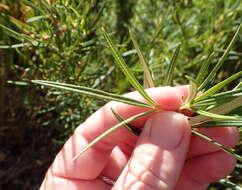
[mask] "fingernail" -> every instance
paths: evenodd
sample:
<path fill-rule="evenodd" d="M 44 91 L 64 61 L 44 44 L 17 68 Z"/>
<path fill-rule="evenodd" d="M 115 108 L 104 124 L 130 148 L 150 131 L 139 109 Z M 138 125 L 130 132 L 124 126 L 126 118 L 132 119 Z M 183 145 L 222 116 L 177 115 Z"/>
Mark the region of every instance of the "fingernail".
<path fill-rule="evenodd" d="M 175 112 L 162 112 L 153 116 L 147 121 L 145 125 L 145 129 L 144 133 L 146 133 L 148 137 L 150 142 L 165 149 L 170 150 L 174 149 L 179 146 L 180 142 L 181 143 L 184 132 L 188 124 L 187 118 L 183 115 Z"/>

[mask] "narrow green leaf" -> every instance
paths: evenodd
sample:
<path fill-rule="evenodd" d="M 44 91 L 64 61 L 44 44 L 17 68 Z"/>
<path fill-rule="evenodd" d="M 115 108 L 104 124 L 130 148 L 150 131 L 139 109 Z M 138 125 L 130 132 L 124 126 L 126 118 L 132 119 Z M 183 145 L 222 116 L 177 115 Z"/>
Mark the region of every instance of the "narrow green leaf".
<path fill-rule="evenodd" d="M 210 73 L 207 77 L 203 82 L 199 88 L 199 90 L 202 90 L 206 85 L 207 84 L 213 79 L 217 72 L 220 68 L 224 62 L 233 46 L 235 42 L 239 37 L 240 31 L 242 27 L 242 22 L 241 22 L 237 30 L 230 43 L 226 49 L 224 53 L 221 58 L 220 58 L 218 62 Z"/>
<path fill-rule="evenodd" d="M 196 113 L 197 113 L 204 116 L 214 119 L 223 120 L 229 119 L 233 120 L 231 119 L 235 120 L 242 119 L 242 117 L 236 116 L 229 116 L 225 115 L 217 114 L 214 113 L 201 110 L 197 110 Z"/>
<path fill-rule="evenodd" d="M 240 161 L 242 161 L 242 157 L 241 156 L 234 153 L 233 150 L 234 149 L 224 147 L 224 146 L 215 140 L 205 135 L 200 132 L 196 131 L 197 130 L 192 129 L 192 133 L 210 142 L 225 152 L 229 154 L 235 158 Z"/>
<path fill-rule="evenodd" d="M 231 82 L 232 81 L 236 79 L 241 76 L 242 76 L 242 71 L 241 71 L 237 73 L 228 78 L 221 82 L 215 85 L 208 90 L 206 91 L 194 100 L 194 102 L 196 102 L 203 99 L 208 96 L 210 96 L 214 94 L 220 90 L 225 86 Z"/>
<path fill-rule="evenodd" d="M 44 13 L 43 9 L 40 8 L 42 7 L 39 7 L 30 1 L 26 0 L 20 0 L 21 2 L 35 10 L 41 13 Z"/>
<path fill-rule="evenodd" d="M 139 58 L 140 62 L 142 65 L 144 72 L 144 88 L 152 88 L 154 87 L 154 83 L 151 75 L 150 70 L 148 66 L 147 62 L 140 49 L 137 41 L 135 36 L 133 32 L 129 29 L 130 36 L 136 50 Z"/>
<path fill-rule="evenodd" d="M 238 115 L 236 114 L 241 115 L 242 115 L 242 104 L 241 106 L 242 102 L 240 102 L 240 105 L 236 107 L 236 108 L 229 112 L 229 114 L 234 115 Z"/>
<path fill-rule="evenodd" d="M 234 56 L 241 56 L 242 54 L 241 52 L 239 52 L 231 50 L 229 53 L 229 55 Z M 223 53 L 226 51 L 223 49 L 215 49 L 214 51 L 216 52 Z"/>
<path fill-rule="evenodd" d="M 228 113 L 237 108 L 242 106 L 242 96 L 240 96 L 236 98 L 229 102 L 217 107 L 210 110 L 208 110 L 214 113 L 220 114 L 224 114 Z"/>
<path fill-rule="evenodd" d="M 77 7 L 73 7 L 70 3 L 69 5 L 67 5 L 69 9 L 71 9 L 76 16 L 77 18 L 81 18 L 82 17 L 80 13 L 78 12 Z"/>
<path fill-rule="evenodd" d="M 22 21 L 10 16 L 8 18 L 9 22 L 10 21 L 22 31 L 26 33 L 32 32 L 34 29 L 33 27 L 23 22 Z"/>
<path fill-rule="evenodd" d="M 242 82 L 241 82 L 232 90 L 238 90 L 236 89 L 242 88 Z"/>
<path fill-rule="evenodd" d="M 239 89 L 233 89 L 233 90 L 220 93 L 210 96 L 207 97 L 203 99 L 192 104 L 192 106 L 196 107 L 197 106 L 203 106 L 216 105 L 220 105 L 222 104 L 230 101 L 237 97 L 242 96 L 242 88 L 237 88 Z"/>
<path fill-rule="evenodd" d="M 230 188 L 228 189 L 235 190 L 241 190 L 241 187 L 238 186 L 230 181 L 226 179 L 222 179 L 218 182 L 221 184 L 221 183 L 225 186 Z"/>
<path fill-rule="evenodd" d="M 31 38 L 29 36 L 22 34 L 18 33 L 15 31 L 1 24 L 0 23 L 0 28 L 1 28 L 5 31 L 7 35 L 11 36 L 16 39 L 19 40 L 24 40 L 31 41 Z"/>
<path fill-rule="evenodd" d="M 51 16 L 48 14 L 46 15 L 42 15 L 29 18 L 26 22 L 28 23 L 35 22 L 40 20 L 45 19 Z"/>
<path fill-rule="evenodd" d="M 129 50 L 123 53 L 122 52 L 122 57 L 124 57 L 135 54 L 138 52 L 134 49 L 130 50 Z"/>
<path fill-rule="evenodd" d="M 6 45 L 0 45 L 0 49 L 11 49 L 25 47 L 33 46 L 29 43 L 20 43 L 20 44 Z"/>
<path fill-rule="evenodd" d="M 117 65 L 119 65 L 121 69 L 133 87 L 149 102 L 154 106 L 158 105 L 157 104 L 152 98 L 150 98 L 148 94 L 147 94 L 142 86 L 136 79 L 134 75 L 131 71 L 126 64 L 124 60 L 118 51 L 115 47 L 110 38 L 108 34 L 105 30 L 106 29 L 102 28 L 103 30 L 104 37 L 107 42 L 111 52 L 116 61 Z"/>
<path fill-rule="evenodd" d="M 185 77 L 189 79 L 189 85 L 190 83 L 189 90 L 189 95 L 187 100 L 187 104 L 190 104 L 196 96 L 197 94 L 197 86 L 196 81 L 192 78 L 188 76 Z"/>
<path fill-rule="evenodd" d="M 173 54 L 172 59 L 168 67 L 167 74 L 166 78 L 164 82 L 164 86 L 170 86 L 172 82 L 174 70 L 177 62 L 176 61 L 179 54 L 180 48 L 181 45 L 179 44 L 175 50 Z"/>
<path fill-rule="evenodd" d="M 196 82 L 199 87 L 199 91 L 201 87 L 202 88 L 204 88 L 200 86 L 203 81 L 205 78 L 208 72 L 208 70 L 214 56 L 214 53 L 213 52 L 209 54 L 206 60 L 203 61 L 202 66 L 203 67 L 201 67 L 196 79 Z"/>
<path fill-rule="evenodd" d="M 141 131 L 141 129 L 136 128 L 128 124 L 125 124 L 125 127 L 134 134 L 138 136 L 140 135 Z M 124 120 L 112 107 L 111 110 L 115 117 L 121 122 L 125 121 Z"/>
<path fill-rule="evenodd" d="M 210 110 L 208 111 L 216 114 L 226 114 L 239 107 L 241 107 L 242 103 L 242 96 L 238 97 L 229 102 L 223 104 L 217 107 Z M 190 124 L 192 125 L 209 120 L 209 117 L 203 115 L 199 115 L 194 117 L 189 118 Z"/>
<path fill-rule="evenodd" d="M 148 104 L 132 99 L 121 95 L 114 94 L 99 90 L 86 87 L 73 85 L 69 84 L 54 82 L 50 81 L 34 80 L 31 82 L 38 84 L 53 87 L 61 89 L 79 93 L 83 95 L 87 95 L 93 97 L 98 98 L 102 100 L 104 99 L 107 100 L 112 100 L 128 104 L 142 107 L 151 108 L 152 108 L 152 106 Z"/>
<path fill-rule="evenodd" d="M 216 121 L 209 121 L 197 124 L 192 125 L 192 127 L 197 128 L 212 127 L 242 127 L 242 120 L 218 120 Z"/>
<path fill-rule="evenodd" d="M 149 111 L 142 113 L 138 114 L 127 119 L 110 128 L 97 137 L 92 141 L 82 150 L 76 155 L 73 157 L 72 161 L 74 161 L 85 152 L 97 143 L 102 139 L 114 131 L 120 128 L 121 127 L 122 127 L 126 124 L 134 120 L 144 116 L 152 113 L 156 111 L 157 110 L 151 110 L 153 111 Z"/>
<path fill-rule="evenodd" d="M 101 4 L 98 12 L 98 13 L 94 19 L 93 18 L 93 23 L 91 24 L 89 28 L 91 29 L 95 27 L 100 19 L 102 18 L 102 14 L 105 9 L 106 6 L 108 1 L 104 1 L 102 4 L 102 6 Z"/>
<path fill-rule="evenodd" d="M 29 82 L 21 81 L 16 81 L 8 80 L 7 83 L 10 84 L 11 84 L 19 86 L 26 86 L 31 84 Z"/>

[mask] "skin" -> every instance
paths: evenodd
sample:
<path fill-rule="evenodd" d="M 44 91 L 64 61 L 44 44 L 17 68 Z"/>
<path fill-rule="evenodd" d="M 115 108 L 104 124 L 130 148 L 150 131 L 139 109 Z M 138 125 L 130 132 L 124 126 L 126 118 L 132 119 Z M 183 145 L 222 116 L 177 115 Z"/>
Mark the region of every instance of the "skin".
<path fill-rule="evenodd" d="M 187 117 L 182 114 L 176 112 L 179 108 L 188 94 L 188 86 L 181 86 L 177 87 L 163 87 L 148 89 L 149 94 L 160 106 L 164 111 L 140 118 L 130 124 L 139 128 L 143 128 L 141 135 L 138 137 L 131 133 L 125 128 L 121 128 L 106 137 L 82 155 L 76 160 L 72 162 L 72 158 L 92 140 L 100 134 L 118 122 L 111 112 L 110 107 L 114 108 L 124 119 L 129 117 L 148 110 L 148 109 L 115 102 L 110 102 L 89 117 L 84 123 L 79 126 L 58 154 L 48 171 L 42 184 L 40 190 L 64 190 L 68 189 L 73 190 L 147 190 L 205 190 L 211 182 L 214 182 L 226 176 L 234 169 L 236 161 L 229 155 L 220 150 L 210 143 L 197 136 L 192 135 Z M 239 139 L 238 131 L 233 128 L 226 127 L 222 128 L 214 128 L 198 129 L 204 133 L 227 147 L 232 147 L 236 145 Z M 144 101 L 142 97 L 135 91 L 126 95 L 129 97 Z M 102 179 L 102 175 L 117 182 L 113 185 L 109 184 Z"/>

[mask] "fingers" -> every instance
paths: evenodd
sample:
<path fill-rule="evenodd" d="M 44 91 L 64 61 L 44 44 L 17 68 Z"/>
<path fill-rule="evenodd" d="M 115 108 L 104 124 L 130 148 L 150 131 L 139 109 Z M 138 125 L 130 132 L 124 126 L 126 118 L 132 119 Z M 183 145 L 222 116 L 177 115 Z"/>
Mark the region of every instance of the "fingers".
<path fill-rule="evenodd" d="M 239 141 L 239 135 L 238 130 L 237 128 L 229 127 L 218 127 L 216 128 L 202 128 L 197 131 L 199 131 L 204 134 L 217 141 L 226 147 L 234 147 Z M 211 143 L 204 139 L 198 136 L 194 135 L 192 135 L 190 149 L 188 153 L 188 158 L 191 158 L 196 157 L 201 155 L 210 153 L 215 152 L 220 150 L 219 148 L 215 146 Z"/>
<path fill-rule="evenodd" d="M 104 167 L 108 161 L 111 152 L 114 147 L 122 142 L 130 143 L 130 147 L 136 142 L 137 138 L 125 128 L 121 128 L 103 139 L 85 153 L 75 161 L 71 162 L 72 158 L 89 143 L 95 138 L 118 122 L 114 116 L 110 109 L 111 107 L 114 109 L 125 119 L 136 114 L 147 111 L 147 108 L 143 108 L 124 104 L 115 102 L 112 102 L 107 104 L 86 120 L 82 125 L 78 127 L 74 134 L 66 143 L 63 148 L 57 156 L 54 161 L 52 168 L 53 175 L 58 176 L 69 177 L 73 179 L 78 179 L 91 180 L 99 176 Z M 159 88 L 149 89 L 148 92 L 153 99 L 159 103 L 161 109 L 174 111 L 178 109 L 182 102 L 182 90 L 170 87 L 161 87 Z M 132 123 L 134 126 L 142 127 L 147 118 L 147 116 Z M 129 97 L 143 101 L 143 98 L 136 92 L 127 94 Z"/>
<path fill-rule="evenodd" d="M 122 171 L 128 162 L 132 153 L 134 146 L 130 146 L 125 143 L 120 146 L 118 146 L 114 148 L 108 160 L 107 164 L 103 170 L 101 174 L 101 176 L 105 176 L 112 180 L 116 181 L 117 179 L 120 175 Z"/>
<path fill-rule="evenodd" d="M 118 146 L 112 153 L 109 159 L 108 163 L 105 167 L 102 173 L 102 175 L 106 176 L 112 179 L 117 180 L 117 178 L 127 163 L 130 156 L 130 153 L 134 147 L 130 146 L 128 146 L 125 142 L 120 149 Z M 214 139 L 222 144 L 226 147 L 234 147 L 239 141 L 239 134 L 237 129 L 236 128 L 226 127 L 223 127 L 219 128 L 208 128 L 200 129 L 199 131 L 213 139 Z M 194 135 L 191 136 L 189 151 L 188 152 L 187 159 L 190 160 L 193 158 L 195 158 L 220 151 L 220 149 L 201 137 Z M 231 167 L 233 166 L 230 166 L 226 164 L 226 166 Z M 217 154 L 212 154 L 215 155 Z M 222 174 L 225 175 L 227 174 Z"/>
<path fill-rule="evenodd" d="M 215 182 L 231 173 L 235 166 L 236 160 L 229 155 L 224 152 L 220 151 L 216 152 L 215 152 L 208 154 L 207 154 L 187 160 L 184 166 L 183 171 L 177 184 L 175 190 L 188 190 L 192 188 L 192 189 L 201 190 L 205 190 L 211 182 Z"/>
<path fill-rule="evenodd" d="M 190 149 L 188 155 L 188 159 L 185 164 L 180 178 L 177 184 L 175 189 L 180 190 L 186 190 L 192 188 L 198 190 L 205 190 L 211 182 L 215 182 L 231 173 L 235 166 L 236 160 L 231 156 L 219 149 L 211 143 L 193 134 L 191 138 Z M 239 134 L 237 129 L 229 127 L 225 128 L 224 126 L 220 128 L 209 128 L 199 129 L 199 131 L 213 139 L 214 139 L 222 144 L 226 147 L 234 147 L 238 143 L 239 139 Z"/>
<path fill-rule="evenodd" d="M 100 179 L 96 179 L 88 181 L 89 180 L 82 180 L 69 178 L 65 178 L 61 176 L 56 176 L 49 170 L 44 181 L 43 182 L 40 188 L 40 190 L 91 190 L 95 189 L 102 190 L 111 190 L 111 188 L 112 186 L 106 183 Z"/>
<path fill-rule="evenodd" d="M 147 190 L 156 189 L 168 190 L 174 188 L 182 169 L 185 160 L 190 138 L 190 128 L 186 117 L 180 114 L 173 112 L 162 112 L 153 116 L 147 121 L 132 155 L 130 160 L 113 188 L 114 190 L 143 189 Z"/>
<path fill-rule="evenodd" d="M 182 190 L 186 190 L 191 188 L 199 190 L 205 190 L 210 183 L 216 181 L 223 178 L 229 174 L 233 169 L 235 165 L 235 160 L 231 156 L 224 152 L 219 149 L 211 143 L 195 135 L 191 135 L 190 146 L 187 160 L 177 186 L 176 189 Z M 127 163 L 129 158 L 129 150 L 133 148 L 128 146 L 123 146 L 122 150 L 114 151 L 110 157 L 108 164 L 103 171 L 103 175 L 115 180 L 116 180 Z M 227 147 L 234 147 L 238 143 L 239 139 L 239 134 L 237 128 L 225 127 L 219 128 L 206 128 L 198 130 L 211 138 L 215 139 L 222 144 Z M 121 163 L 120 158 L 124 158 Z M 196 175 L 193 174 L 196 173 Z"/>

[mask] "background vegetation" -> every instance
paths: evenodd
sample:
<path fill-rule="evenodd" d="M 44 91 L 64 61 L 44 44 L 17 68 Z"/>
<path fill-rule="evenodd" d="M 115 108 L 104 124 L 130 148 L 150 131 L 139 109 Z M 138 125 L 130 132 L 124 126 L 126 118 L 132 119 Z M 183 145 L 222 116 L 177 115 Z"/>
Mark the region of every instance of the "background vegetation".
<path fill-rule="evenodd" d="M 217 52 L 212 62 L 216 63 L 241 22 L 242 4 L 240 0 L 166 0 L 162 1 L 148 0 L 91 0 L 87 1 L 81 0 L 0 0 L 0 140 L 0 189 L 38 189 L 45 172 L 60 147 L 76 127 L 103 104 L 101 101 L 87 97 L 52 89 L 42 88 L 29 83 L 32 79 L 45 79 L 81 85 L 121 94 L 125 92 L 133 90 L 118 68 L 114 64 L 100 30 L 101 26 L 105 26 L 128 64 L 141 82 L 143 76 L 142 69 L 135 54 L 128 31 L 128 27 L 134 31 L 143 53 L 148 61 L 156 86 L 160 84 L 167 75 L 163 71 L 169 63 L 175 47 L 181 43 L 181 47 L 173 85 L 189 83 L 184 75 L 194 76 L 195 77 L 202 61 L 207 58 L 212 50 Z M 235 44 L 219 74 L 218 80 L 224 79 L 234 73 L 242 70 L 242 37 Z M 230 181 L 238 185 L 242 185 L 241 163 L 238 163 L 236 169 L 230 177 Z M 226 182 L 222 181 L 211 186 L 209 190 L 226 189 Z M 237 151 L 242 153 L 241 146 L 237 146 Z M 228 88 L 234 88 L 233 83 Z"/>

